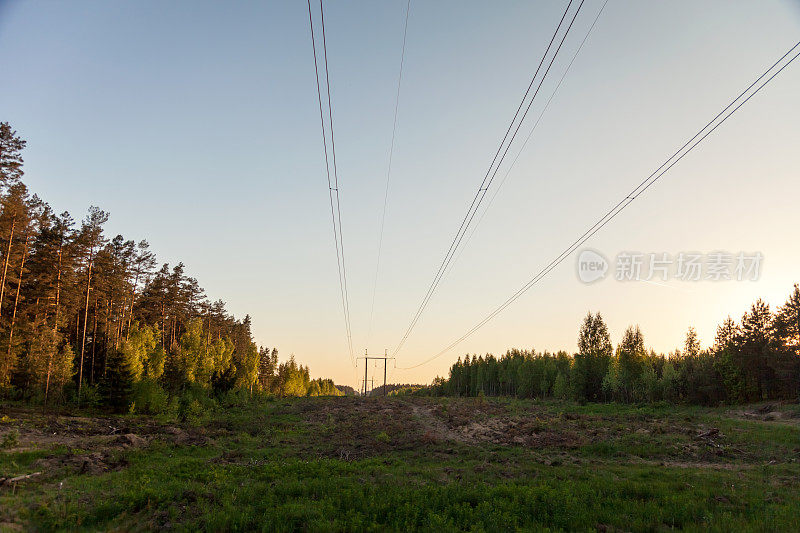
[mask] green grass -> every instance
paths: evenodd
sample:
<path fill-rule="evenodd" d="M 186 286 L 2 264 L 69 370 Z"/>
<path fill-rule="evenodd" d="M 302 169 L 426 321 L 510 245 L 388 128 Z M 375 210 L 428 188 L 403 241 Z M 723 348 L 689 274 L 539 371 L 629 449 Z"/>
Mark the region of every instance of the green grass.
<path fill-rule="evenodd" d="M 477 419 L 535 417 L 534 432 L 555 437 L 536 446 L 510 444 L 499 438 L 472 442 L 438 438 L 411 411 L 412 404 L 436 408 L 440 400 L 367 399 L 340 398 L 286 400 L 215 414 L 202 429 L 210 439 L 200 445 L 173 445 L 167 436 L 156 435 L 146 448 L 124 450 L 125 467 L 100 474 L 50 473 L 43 480 L 19 486 L 15 492 L 0 486 L 0 520 L 35 529 L 134 530 L 169 528 L 184 530 L 345 531 L 425 530 L 434 531 L 595 531 L 600 528 L 656 532 L 673 528 L 695 531 L 791 531 L 800 529 L 800 431 L 796 425 L 762 423 L 731 418 L 721 409 L 618 406 L 488 400 L 482 408 L 470 400 L 451 399 L 439 417 L 473 417 Z M 26 473 L 38 459 L 73 453 L 65 448 L 0 454 L 2 472 Z M 698 442 L 692 435 L 700 427 L 718 427 L 723 436 L 713 444 Z M 588 442 L 563 443 L 557 435 L 579 436 L 588 428 L 602 430 Z"/>

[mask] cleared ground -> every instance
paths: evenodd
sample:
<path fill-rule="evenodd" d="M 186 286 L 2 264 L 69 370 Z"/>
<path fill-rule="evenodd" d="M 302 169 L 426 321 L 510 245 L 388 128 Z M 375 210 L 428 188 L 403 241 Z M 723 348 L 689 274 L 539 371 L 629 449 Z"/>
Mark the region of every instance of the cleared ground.
<path fill-rule="evenodd" d="M 75 416 L 13 406 L 0 410 L 0 529 L 92 529 L 138 530 L 151 528 L 288 531 L 299 530 L 516 530 L 657 531 L 666 529 L 784 531 L 800 531 L 800 406 L 793 404 L 714 409 L 660 406 L 585 405 L 506 400 L 403 398 L 308 398 L 279 400 L 211 413 L 205 419 L 183 424 L 143 417 Z"/>

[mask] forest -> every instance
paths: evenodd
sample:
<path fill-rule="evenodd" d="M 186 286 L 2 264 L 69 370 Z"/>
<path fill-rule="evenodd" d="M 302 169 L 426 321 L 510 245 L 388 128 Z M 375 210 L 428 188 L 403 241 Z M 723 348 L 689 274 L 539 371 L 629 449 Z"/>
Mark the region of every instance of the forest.
<path fill-rule="evenodd" d="M 629 326 L 615 349 L 601 313 L 588 313 L 580 327 L 577 354 L 560 351 L 555 353 L 513 349 L 498 358 L 491 354 L 461 358 L 451 367 L 448 379 L 437 378 L 430 388 L 417 389 L 409 393 L 448 396 L 505 395 L 524 398 L 572 399 L 582 402 L 662 402 L 707 405 L 734 404 L 772 400 L 797 400 L 800 389 L 800 288 L 796 283 L 785 304 L 773 313 L 763 300 L 756 301 L 738 323 L 728 316 L 718 328 L 713 346 L 702 350 L 695 328 L 689 328 L 682 348 L 665 355 L 646 348 L 643 334 L 639 326 Z"/>
<path fill-rule="evenodd" d="M 103 231 L 110 214 L 93 205 L 79 223 L 67 212 L 58 214 L 23 183 L 23 152 L 27 143 L 5 121 L 0 129 L 0 397 L 48 405 L 69 403 L 82 407 L 102 406 L 118 412 L 160 413 L 166 411 L 192 412 L 225 395 L 272 394 L 282 396 L 342 395 L 330 379 L 311 379 L 308 367 L 298 364 L 293 357 L 279 364 L 277 348 L 258 347 L 253 340 L 249 315 L 239 320 L 228 312 L 222 300 L 210 301 L 196 279 L 187 274 L 183 263 L 159 265 L 146 240 L 129 240 L 120 235 L 111 237 Z"/>

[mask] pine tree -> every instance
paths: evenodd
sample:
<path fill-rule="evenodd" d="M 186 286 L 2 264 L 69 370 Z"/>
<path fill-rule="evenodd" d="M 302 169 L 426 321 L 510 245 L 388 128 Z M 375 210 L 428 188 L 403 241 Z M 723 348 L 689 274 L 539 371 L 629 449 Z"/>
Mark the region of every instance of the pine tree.
<path fill-rule="evenodd" d="M 719 375 L 725 391 L 725 395 L 728 401 L 737 402 L 745 402 L 748 396 L 746 378 L 738 356 L 737 340 L 741 334 L 739 328 L 729 315 L 722 324 L 718 326 L 714 345 L 712 349 L 714 360 L 713 365 L 714 369 Z"/>
<path fill-rule="evenodd" d="M 19 181 L 14 181 L 0 200 L 0 246 L 2 250 L 2 259 L 0 263 L 0 322 L 3 326 L 10 325 L 12 311 L 5 306 L 7 296 L 11 291 L 10 283 L 15 267 L 15 258 L 26 256 L 31 226 L 31 207 L 27 187 Z M 0 347 L 0 388 L 8 386 L 16 361 L 16 354 L 9 343 Z M 23 246 L 20 237 L 25 235 L 25 242 Z"/>
<path fill-rule="evenodd" d="M 689 327 L 689 328 L 686 334 L 684 345 L 684 352 L 685 356 L 690 357 L 697 357 L 700 353 L 701 347 L 696 331 L 693 327 Z"/>
<path fill-rule="evenodd" d="M 130 403 L 130 399 L 134 378 L 128 363 L 123 353 L 119 351 L 114 350 L 109 354 L 108 361 L 108 370 L 104 378 L 100 381 L 99 390 L 103 405 L 117 413 L 124 413 L 129 409 Z"/>
<path fill-rule="evenodd" d="M 607 327 L 599 312 L 595 315 L 588 313 L 584 320 L 579 333 L 578 344 L 578 352 L 575 356 L 573 386 L 576 396 L 580 399 L 592 401 L 599 401 L 602 396 L 602 385 L 603 379 L 607 372 L 613 353 L 613 348 Z"/>
<path fill-rule="evenodd" d="M 106 241 L 102 233 L 102 227 L 108 219 L 110 215 L 94 206 L 90 206 L 88 215 L 84 220 L 78 238 L 78 242 L 83 251 L 82 258 L 85 270 L 85 299 L 82 324 L 78 378 L 78 393 L 79 399 L 83 381 L 86 340 L 90 295 L 92 289 L 93 269 L 97 253 Z"/>
<path fill-rule="evenodd" d="M 12 185 L 20 180 L 23 175 L 23 164 L 22 153 L 27 143 L 18 136 L 16 131 L 12 130 L 8 122 L 0 122 L 0 188 Z"/>
<path fill-rule="evenodd" d="M 777 352 L 778 359 L 775 363 L 775 369 L 784 397 L 791 398 L 797 398 L 800 393 L 800 286 L 795 284 L 787 302 L 779 309 L 775 318 L 775 332 L 778 345 Z"/>
<path fill-rule="evenodd" d="M 770 365 L 770 361 L 775 354 L 775 346 L 773 334 L 773 319 L 768 305 L 759 298 L 751 307 L 750 311 L 745 313 L 742 319 L 740 332 L 737 341 L 737 358 L 745 373 L 750 400 L 759 400 L 771 397 L 773 393 L 774 370 Z"/>
<path fill-rule="evenodd" d="M 617 362 L 619 369 L 619 390 L 620 398 L 625 401 L 633 401 L 643 398 L 642 379 L 646 354 L 643 336 L 639 327 L 630 326 L 625 332 L 622 340 L 617 349 Z"/>

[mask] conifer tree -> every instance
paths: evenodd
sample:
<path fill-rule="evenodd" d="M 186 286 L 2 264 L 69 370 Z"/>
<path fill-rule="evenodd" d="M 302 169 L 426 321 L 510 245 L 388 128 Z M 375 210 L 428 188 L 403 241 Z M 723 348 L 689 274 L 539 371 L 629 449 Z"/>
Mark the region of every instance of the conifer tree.
<path fill-rule="evenodd" d="M 114 350 L 109 355 L 107 372 L 100 382 L 99 390 L 102 401 L 105 406 L 118 413 L 124 413 L 129 409 L 131 392 L 134 380 L 133 375 L 126 359 L 122 352 Z"/>
<path fill-rule="evenodd" d="M 0 190 L 5 187 L 12 185 L 20 180 L 23 175 L 23 164 L 22 153 L 27 143 L 18 136 L 16 131 L 12 130 L 8 122 L 0 122 Z"/>
<path fill-rule="evenodd" d="M 639 326 L 629 326 L 625 332 L 617 350 L 617 362 L 619 374 L 618 395 L 624 401 L 634 401 L 639 399 L 643 396 L 642 383 L 642 375 L 644 371 L 644 365 L 646 354 L 644 339 Z"/>
<path fill-rule="evenodd" d="M 602 395 L 602 381 L 607 372 L 613 353 L 613 348 L 607 327 L 599 312 L 595 315 L 588 313 L 584 320 L 579 333 L 578 348 L 574 363 L 574 386 L 576 395 L 581 399 L 593 401 L 598 401 Z"/>
<path fill-rule="evenodd" d="M 82 321 L 82 330 L 80 344 L 80 356 L 78 374 L 78 395 L 80 398 L 84 372 L 84 362 L 90 295 L 92 288 L 93 270 L 97 252 L 102 247 L 106 240 L 102 233 L 102 227 L 108 219 L 110 215 L 94 206 L 90 206 L 88 214 L 84 220 L 77 239 L 82 252 L 81 254 L 85 271 L 85 300 Z"/>

